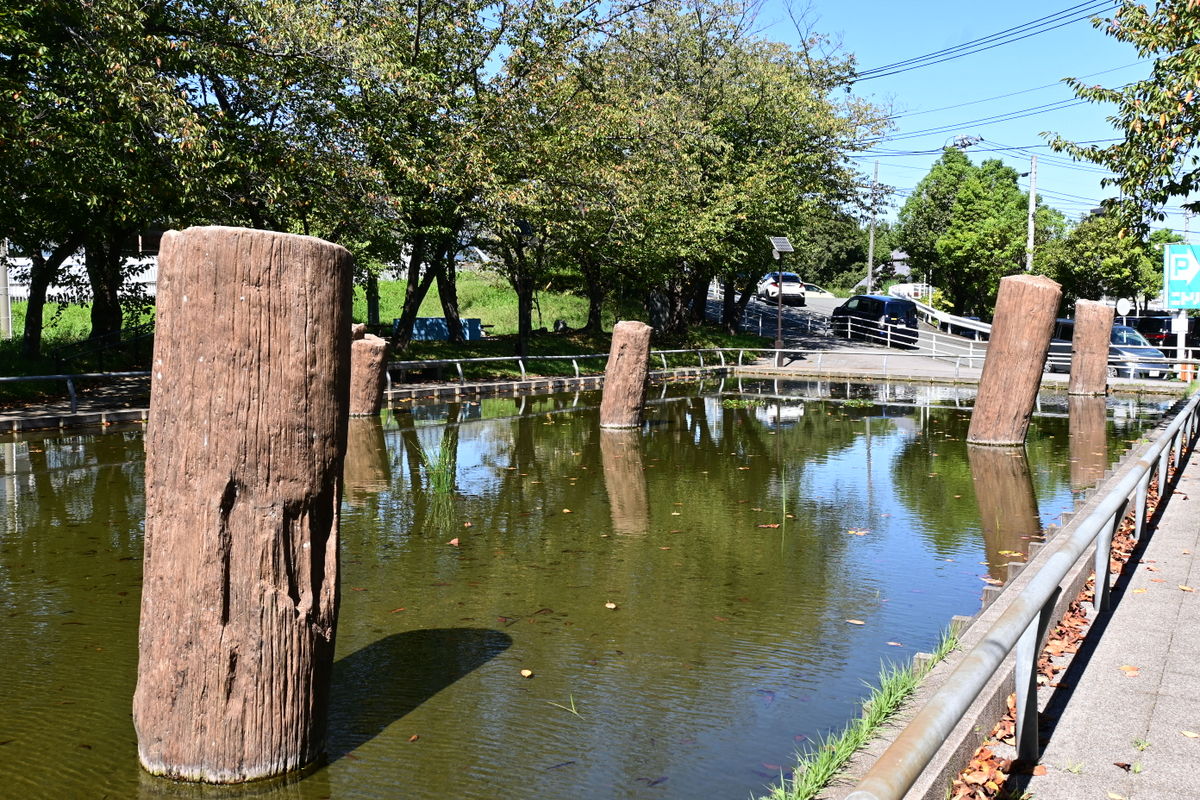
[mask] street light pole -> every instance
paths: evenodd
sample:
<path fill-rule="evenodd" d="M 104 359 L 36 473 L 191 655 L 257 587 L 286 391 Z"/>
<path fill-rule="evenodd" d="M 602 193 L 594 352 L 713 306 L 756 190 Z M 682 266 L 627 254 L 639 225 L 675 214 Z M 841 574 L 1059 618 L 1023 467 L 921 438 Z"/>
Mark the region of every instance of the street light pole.
<path fill-rule="evenodd" d="M 777 237 L 767 236 L 773 247 L 772 254 L 773 258 L 779 262 L 776 281 L 777 291 L 777 323 L 776 336 L 774 345 L 776 354 L 775 359 L 775 366 L 779 368 L 782 364 L 782 349 L 783 345 L 782 330 L 783 254 L 795 252 L 787 236 Z"/>
<path fill-rule="evenodd" d="M 12 336 L 11 301 L 9 290 L 8 240 L 0 240 L 0 339 L 10 340 Z"/>
<path fill-rule="evenodd" d="M 868 294 L 873 293 L 875 246 L 876 216 L 875 197 L 877 190 L 878 182 L 879 160 L 875 161 L 871 193 L 871 216 L 869 230 L 869 235 L 867 289 Z"/>
<path fill-rule="evenodd" d="M 1031 273 L 1033 265 L 1036 201 L 1037 159 L 1037 155 L 1032 155 L 1031 159 L 1029 200 L 1028 201 L 1027 239 L 1025 269 Z"/>

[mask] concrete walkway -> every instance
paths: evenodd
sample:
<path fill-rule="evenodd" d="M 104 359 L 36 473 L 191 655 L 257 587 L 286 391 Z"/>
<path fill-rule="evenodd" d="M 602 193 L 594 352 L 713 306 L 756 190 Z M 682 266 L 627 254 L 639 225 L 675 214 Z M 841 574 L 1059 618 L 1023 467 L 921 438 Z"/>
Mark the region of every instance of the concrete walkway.
<path fill-rule="evenodd" d="M 1040 698 L 1046 710 L 1042 734 L 1045 741 L 1041 763 L 1047 770 L 1043 776 L 1016 776 L 1009 782 L 1038 800 L 1150 800 L 1200 797 L 1200 558 L 1200 458 L 1189 458 L 1162 513 L 1124 571 L 1113 594 L 1113 611 L 1095 620 L 1079 653 L 1058 680 L 1063 685 Z"/>

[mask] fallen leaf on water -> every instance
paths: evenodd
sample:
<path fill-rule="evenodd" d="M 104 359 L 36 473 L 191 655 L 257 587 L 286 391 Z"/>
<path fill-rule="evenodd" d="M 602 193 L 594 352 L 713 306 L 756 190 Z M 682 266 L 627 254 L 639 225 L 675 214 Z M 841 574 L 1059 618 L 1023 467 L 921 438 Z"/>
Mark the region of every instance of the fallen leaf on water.
<path fill-rule="evenodd" d="M 749 470 L 752 468 L 745 466 L 743 467 L 738 467 L 737 469 L 742 471 Z"/>
<path fill-rule="evenodd" d="M 857 625 L 865 625 L 865 622 L 860 620 L 854 619 L 847 619 L 846 622 L 850 624 Z"/>
<path fill-rule="evenodd" d="M 674 511 L 670 513 L 672 514 L 670 515 L 676 516 L 680 516 L 682 512 Z"/>
<path fill-rule="evenodd" d="M 409 737 L 408 742 L 415 742 L 420 738 L 418 734 L 414 734 Z"/>
<path fill-rule="evenodd" d="M 1180 730 L 1181 734 L 1189 738 L 1200 738 L 1200 733 L 1192 732 L 1194 731 Z"/>
<path fill-rule="evenodd" d="M 767 523 L 765 524 L 760 524 L 756 526 L 759 528 L 777 528 L 781 527 L 781 523 Z"/>
<path fill-rule="evenodd" d="M 448 544 L 452 546 L 458 547 L 460 543 L 458 536 L 449 540 Z"/>
<path fill-rule="evenodd" d="M 617 604 L 613 602 L 610 601 L 605 603 L 605 607 L 610 610 L 617 609 Z"/>
<path fill-rule="evenodd" d="M 1179 590 L 1186 592 L 1193 592 L 1195 591 L 1193 587 L 1185 585 L 1179 585 Z"/>
<path fill-rule="evenodd" d="M 984 582 L 990 585 L 995 586 L 999 586 L 1003 585 L 1003 581 L 998 580 L 987 576 L 981 576 L 980 579 Z"/>
<path fill-rule="evenodd" d="M 902 647 L 904 646 L 902 643 L 893 641 L 889 641 L 885 643 L 890 646 Z"/>
<path fill-rule="evenodd" d="M 724 622 L 729 621 L 729 618 L 717 615 L 714 615 L 713 618 L 715 621 Z"/>
<path fill-rule="evenodd" d="M 563 510 L 562 508 L 562 513 L 566 514 L 573 513 L 571 509 L 565 508 Z"/>
<path fill-rule="evenodd" d="M 407 609 L 404 607 L 399 607 L 388 612 L 393 614 L 404 611 Z"/>
<path fill-rule="evenodd" d="M 532 678 L 534 674 L 532 670 L 525 669 L 520 670 L 520 675 L 524 678 Z"/>
<path fill-rule="evenodd" d="M 361 592 L 367 590 L 363 587 L 351 587 L 353 591 L 357 591 Z"/>
<path fill-rule="evenodd" d="M 467 521 L 463 523 L 463 527 L 465 528 L 469 528 L 473 526 L 472 522 Z"/>
<path fill-rule="evenodd" d="M 659 549 L 662 550 L 667 551 L 665 550 L 669 550 L 672 548 L 669 546 L 660 546 Z"/>

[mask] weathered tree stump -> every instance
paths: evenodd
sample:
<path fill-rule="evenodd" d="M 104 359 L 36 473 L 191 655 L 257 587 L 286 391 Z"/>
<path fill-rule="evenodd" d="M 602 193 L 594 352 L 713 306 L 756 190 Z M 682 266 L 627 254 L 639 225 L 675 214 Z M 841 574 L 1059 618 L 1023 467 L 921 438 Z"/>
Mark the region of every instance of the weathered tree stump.
<path fill-rule="evenodd" d="M 645 534 L 649 529 L 649 510 L 647 486 L 642 451 L 641 431 L 626 429 L 605 429 L 600 432 L 600 450 L 606 490 L 609 500 L 613 531 L 620 534 L 635 535 Z"/>
<path fill-rule="evenodd" d="M 1040 535 L 1041 527 L 1036 498 L 1028 462 L 1024 448 L 1004 448 L 968 445 L 967 450 L 971 476 L 979 509 L 989 575 L 996 580 L 1007 581 L 1007 563 L 1011 558 L 1002 552 L 1022 552 L 1031 538 Z"/>
<path fill-rule="evenodd" d="M 1115 310 L 1112 306 L 1095 301 L 1079 300 L 1076 305 L 1075 321 L 1072 345 L 1072 355 L 1068 395 L 1104 395 L 1107 391 L 1109 349 Z"/>
<path fill-rule="evenodd" d="M 1020 275 L 1005 277 L 1001 281 L 988 347 L 967 439 L 970 443 L 1011 446 L 1023 444 L 1039 387 L 1061 293 L 1059 284 L 1043 276 Z"/>
<path fill-rule="evenodd" d="M 338 601 L 338 525 L 350 371 L 350 298 L 352 258 L 343 248 L 315 238 L 235 228 L 211 227 L 166 233 L 161 246 L 150 419 L 146 431 L 146 524 L 138 673 L 133 709 L 141 765 L 153 774 L 189 781 L 235 783 L 287 773 L 320 758 L 324 750 Z"/>
<path fill-rule="evenodd" d="M 1096 485 L 1103 477 L 1109 466 L 1107 432 L 1107 412 L 1105 398 L 1096 396 L 1068 396 L 1069 419 L 1068 424 L 1069 457 L 1070 467 L 1069 481 L 1072 489 L 1084 489 Z"/>
<path fill-rule="evenodd" d="M 352 336 L 350 391 L 349 412 L 351 416 L 373 416 L 378 414 L 381 408 L 385 379 L 384 373 L 386 364 L 387 341 L 375 335 L 367 334 L 365 325 L 358 324 L 353 326 Z"/>
<path fill-rule="evenodd" d="M 614 326 L 609 357 L 606 368 L 600 413 L 600 425 L 606 428 L 626 428 L 640 425 L 645 395 L 652 328 L 644 323 L 636 321 L 621 321 Z"/>

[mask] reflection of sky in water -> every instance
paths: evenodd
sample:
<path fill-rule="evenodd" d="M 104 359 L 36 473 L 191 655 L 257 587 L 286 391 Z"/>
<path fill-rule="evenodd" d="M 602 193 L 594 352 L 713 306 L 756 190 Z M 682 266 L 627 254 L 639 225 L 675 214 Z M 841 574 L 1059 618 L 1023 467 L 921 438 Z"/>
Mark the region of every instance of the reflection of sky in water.
<path fill-rule="evenodd" d="M 970 392 L 954 387 L 890 387 L 884 405 L 842 403 L 872 393 L 854 384 L 744 382 L 745 398 L 798 390 L 818 399 L 769 398 L 739 410 L 723 407 L 735 395 L 692 397 L 694 386 L 655 387 L 643 432 L 615 446 L 597 435 L 594 394 L 432 406 L 385 419 L 387 481 L 371 480 L 343 507 L 343 595 L 332 742 L 343 758 L 274 797 L 748 797 L 790 767 L 793 750 L 844 724 L 883 663 L 930 649 L 952 615 L 975 613 L 1001 535 L 1023 550 L 1020 530 L 983 531 L 979 490 L 1001 503 L 1036 495 L 1039 520 L 1052 521 L 1072 503 L 1065 399 L 1047 398 L 1030 434 L 1026 472 L 993 458 L 993 481 L 979 487 L 969 471 L 965 435 Z M 140 439 L 88 434 L 3 447 L 5 513 L 20 537 L 0 540 L 0 595 L 16 613 L 0 619 L 11 668 L 0 674 L 0 694 L 20 699 L 19 711 L 0 711 L 17 785 L 73 797 L 99 786 L 119 797 L 139 792 L 128 712 L 136 631 L 136 559 L 140 554 Z M 433 456 L 445 441 L 457 447 L 456 496 L 440 504 L 414 487 L 414 454 L 405 441 Z M 1108 399 L 1109 453 L 1118 453 L 1139 429 L 1130 402 Z M 104 499 L 119 485 L 126 521 Z M 90 677 L 82 691 L 71 690 L 82 670 Z M 443 424 L 452 407 L 460 423 Z"/>

